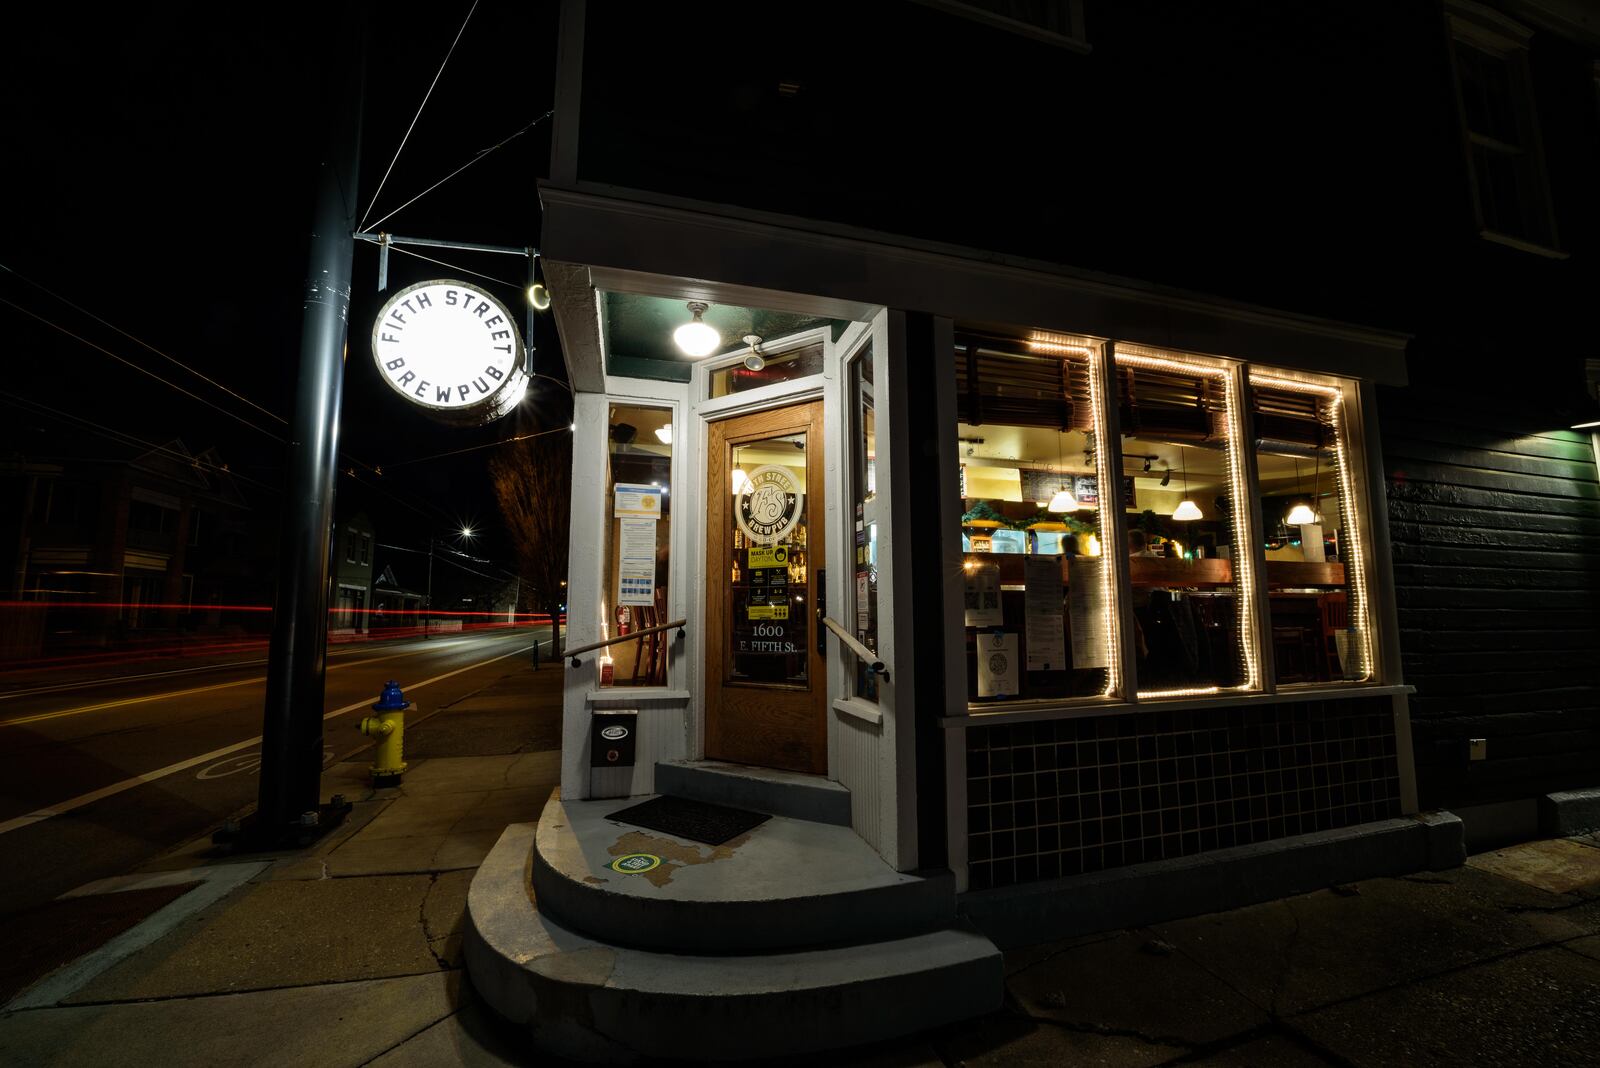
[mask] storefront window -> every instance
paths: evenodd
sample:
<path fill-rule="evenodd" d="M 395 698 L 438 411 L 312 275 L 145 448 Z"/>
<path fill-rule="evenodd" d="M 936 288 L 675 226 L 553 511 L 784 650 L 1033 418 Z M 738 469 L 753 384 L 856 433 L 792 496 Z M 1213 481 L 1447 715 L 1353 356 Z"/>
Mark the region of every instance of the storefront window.
<path fill-rule="evenodd" d="M 1107 471 L 1097 444 L 1101 436 L 1097 348 L 1089 339 L 1033 332 L 1010 336 L 957 328 L 956 363 L 965 599 L 964 612 L 968 699 L 975 703 L 1100 697 L 1115 691 L 1115 630 L 1109 606 L 1105 540 L 1100 516 L 1130 491 L 1126 481 Z"/>
<path fill-rule="evenodd" d="M 1244 536 L 1247 520 L 1241 508 L 1249 499 L 1233 427 L 1238 404 L 1232 363 L 1118 345 L 1116 359 L 1124 468 L 1132 474 L 1133 489 L 1124 500 L 1134 636 L 1135 666 L 1139 697 L 1186 696 L 1258 688 L 1250 575 L 1253 559 Z"/>
<path fill-rule="evenodd" d="M 1270 615 L 1270 638 L 1278 685 L 1365 680 L 1371 674 L 1367 642 L 1365 594 L 1348 437 L 1343 420 L 1343 392 L 1335 381 L 1293 377 L 1284 373 L 1252 370 L 1250 377 Z"/>
<path fill-rule="evenodd" d="M 606 504 L 610 518 L 606 556 L 607 578 L 603 605 L 602 636 L 617 637 L 669 622 L 667 592 L 671 515 L 672 413 L 670 409 L 616 405 L 611 408 Z M 666 684 L 670 630 L 642 636 L 637 641 L 617 643 L 601 651 L 599 661 L 601 686 L 658 686 Z"/>
<path fill-rule="evenodd" d="M 824 345 L 820 340 L 770 352 L 758 340 L 739 361 L 710 372 L 710 398 L 714 399 L 823 373 Z"/>
<path fill-rule="evenodd" d="M 850 360 L 847 378 L 853 417 L 851 432 L 854 557 L 852 595 L 856 636 L 871 652 L 878 653 L 878 501 L 876 489 L 876 425 L 873 385 L 872 348 L 870 343 Z M 875 703 L 878 698 L 878 679 L 858 658 L 850 657 L 854 664 L 853 692 L 857 696 Z"/>

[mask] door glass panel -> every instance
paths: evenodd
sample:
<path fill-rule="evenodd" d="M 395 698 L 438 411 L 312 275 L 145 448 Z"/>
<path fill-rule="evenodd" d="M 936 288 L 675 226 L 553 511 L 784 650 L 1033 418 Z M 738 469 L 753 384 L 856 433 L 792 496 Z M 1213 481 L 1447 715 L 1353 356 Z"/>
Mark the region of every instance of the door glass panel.
<path fill-rule="evenodd" d="M 805 686 L 808 682 L 810 620 L 807 596 L 807 535 L 806 434 L 802 432 L 731 446 L 732 537 L 725 543 L 733 546 L 730 567 L 731 625 L 728 629 L 730 682 Z"/>

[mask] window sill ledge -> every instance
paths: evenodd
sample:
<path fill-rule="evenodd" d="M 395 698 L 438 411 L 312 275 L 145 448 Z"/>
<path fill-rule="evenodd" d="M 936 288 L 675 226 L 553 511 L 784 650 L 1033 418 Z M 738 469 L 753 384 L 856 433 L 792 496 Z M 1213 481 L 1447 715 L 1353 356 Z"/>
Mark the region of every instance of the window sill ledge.
<path fill-rule="evenodd" d="M 963 715 L 941 717 L 940 723 L 947 727 L 970 727 L 1098 716 L 1211 707 L 1227 707 L 1249 704 L 1273 704 L 1303 701 L 1319 701 L 1366 697 L 1396 696 L 1415 692 L 1414 687 L 1406 685 L 1380 685 L 1348 684 L 1283 689 L 1274 693 L 1220 694 L 1191 698 L 1155 699 L 1137 703 L 1122 701 L 1072 705 L 1034 706 L 1023 708 L 976 711 Z"/>
<path fill-rule="evenodd" d="M 883 715 L 881 711 L 858 700 L 852 699 L 835 699 L 832 703 L 833 710 L 842 715 L 856 719 L 870 725 L 882 727 Z"/>
<path fill-rule="evenodd" d="M 1534 242 L 1485 229 L 1479 231 L 1479 236 L 1487 241 L 1555 260 L 1565 260 L 1571 258 L 1569 253 Z"/>
<path fill-rule="evenodd" d="M 656 702 L 675 701 L 687 704 L 690 699 L 689 691 L 660 687 L 622 687 L 591 690 L 586 695 L 586 702 L 590 707 L 613 708 L 625 707 L 642 702 Z"/>

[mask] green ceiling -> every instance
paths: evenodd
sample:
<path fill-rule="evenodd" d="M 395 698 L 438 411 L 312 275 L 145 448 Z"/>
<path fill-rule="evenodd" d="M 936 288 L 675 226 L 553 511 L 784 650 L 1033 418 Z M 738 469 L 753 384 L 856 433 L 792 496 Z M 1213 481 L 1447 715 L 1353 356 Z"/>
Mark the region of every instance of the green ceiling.
<path fill-rule="evenodd" d="M 696 360 L 683 354 L 672 341 L 673 330 L 691 319 L 686 300 L 616 292 L 602 292 L 602 316 L 608 372 L 616 375 L 673 381 L 687 381 Z M 838 339 L 848 321 L 781 311 L 719 304 L 712 304 L 702 318 L 722 335 L 722 347 L 705 359 L 743 349 L 742 336 L 753 333 L 768 341 L 826 325 L 831 327 L 831 338 Z"/>

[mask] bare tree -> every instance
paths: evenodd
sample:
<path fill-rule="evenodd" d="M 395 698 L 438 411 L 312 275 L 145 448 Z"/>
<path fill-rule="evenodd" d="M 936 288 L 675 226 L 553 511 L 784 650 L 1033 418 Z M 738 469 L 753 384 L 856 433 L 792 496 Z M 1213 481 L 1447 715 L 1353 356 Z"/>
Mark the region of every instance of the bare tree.
<path fill-rule="evenodd" d="M 504 520 L 518 558 L 518 571 L 523 581 L 522 602 L 537 610 L 549 612 L 553 621 L 559 622 L 560 605 L 564 602 L 569 539 L 572 448 L 570 434 L 556 432 L 513 443 L 490 460 L 489 471 Z"/>

